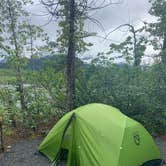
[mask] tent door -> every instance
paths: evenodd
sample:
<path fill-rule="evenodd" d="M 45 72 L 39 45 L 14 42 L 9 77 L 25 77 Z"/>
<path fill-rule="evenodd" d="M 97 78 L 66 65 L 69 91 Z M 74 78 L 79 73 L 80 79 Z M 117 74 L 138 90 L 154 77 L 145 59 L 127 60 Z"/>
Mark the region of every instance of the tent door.
<path fill-rule="evenodd" d="M 56 166 L 69 166 L 70 164 L 71 152 L 73 141 L 73 134 L 70 136 L 72 136 L 67 147 L 65 146 L 63 146 L 68 132 L 69 130 L 69 128 L 72 133 L 74 132 L 73 130 L 73 126 L 71 126 L 71 123 L 73 123 L 73 119 L 75 119 L 75 114 L 73 113 L 68 122 L 66 125 L 66 126 L 63 132 L 61 143 L 61 147 L 58 154 L 56 158 L 57 163 Z"/>
<path fill-rule="evenodd" d="M 152 160 L 148 161 L 141 166 L 161 166 L 162 160 L 160 159 L 155 159 L 157 160 Z"/>
<path fill-rule="evenodd" d="M 67 164 L 67 163 L 69 152 L 67 149 L 63 149 L 63 147 L 60 151 L 60 153 L 58 161 L 56 165 L 57 166 L 66 166 Z"/>

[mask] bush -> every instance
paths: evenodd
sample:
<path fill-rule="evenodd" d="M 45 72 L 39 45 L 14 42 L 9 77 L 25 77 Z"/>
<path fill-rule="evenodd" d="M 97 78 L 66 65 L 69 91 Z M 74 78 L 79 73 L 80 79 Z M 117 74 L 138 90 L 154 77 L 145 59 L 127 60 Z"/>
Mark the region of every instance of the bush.
<path fill-rule="evenodd" d="M 77 77 L 76 88 L 76 107 L 85 104 L 95 102 L 99 102 L 108 104 L 116 107 L 120 109 L 124 113 L 130 117 L 135 119 L 139 121 L 154 135 L 158 134 L 162 134 L 166 132 L 166 79 L 166 75 L 164 78 L 162 73 L 166 73 L 166 68 L 160 65 L 146 66 L 140 68 L 124 64 L 120 65 L 109 64 L 105 66 L 99 65 L 91 65 L 88 67 L 82 69 Z"/>

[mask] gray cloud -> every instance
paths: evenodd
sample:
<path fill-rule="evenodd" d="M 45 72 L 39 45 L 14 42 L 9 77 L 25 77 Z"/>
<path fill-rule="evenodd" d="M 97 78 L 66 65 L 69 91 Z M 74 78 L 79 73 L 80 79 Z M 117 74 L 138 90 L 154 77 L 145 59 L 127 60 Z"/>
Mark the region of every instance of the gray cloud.
<path fill-rule="evenodd" d="M 136 26 L 139 26 L 140 22 L 140 20 L 144 20 L 149 21 L 152 19 L 148 14 L 149 9 L 150 5 L 147 0 L 123 0 L 121 4 L 116 5 L 112 5 L 104 9 L 98 11 L 94 13 L 93 17 L 99 20 L 104 28 L 106 32 L 108 32 L 118 26 L 125 23 L 131 23 Z M 27 7 L 28 11 L 29 9 L 31 13 L 33 13 L 31 17 L 31 22 L 38 25 L 43 25 L 47 23 L 48 21 L 48 16 L 35 16 L 34 14 L 42 15 L 46 12 L 44 8 L 41 5 L 38 0 L 34 0 L 34 5 L 31 5 Z M 110 43 L 109 41 L 103 41 L 103 39 L 100 39 L 96 37 L 92 37 L 86 40 L 94 43 L 94 46 L 89 49 L 91 50 L 85 54 L 87 55 L 96 55 L 98 51 L 99 52 L 107 50 Z M 56 32 L 58 28 L 57 23 L 53 22 L 48 25 L 42 27 L 48 34 L 52 40 L 56 39 Z M 86 20 L 85 30 L 93 32 L 97 32 L 100 36 L 104 35 L 103 31 L 99 27 L 91 22 L 87 21 Z M 109 38 L 114 41 L 120 41 L 124 35 L 124 33 L 117 31 L 110 35 Z"/>

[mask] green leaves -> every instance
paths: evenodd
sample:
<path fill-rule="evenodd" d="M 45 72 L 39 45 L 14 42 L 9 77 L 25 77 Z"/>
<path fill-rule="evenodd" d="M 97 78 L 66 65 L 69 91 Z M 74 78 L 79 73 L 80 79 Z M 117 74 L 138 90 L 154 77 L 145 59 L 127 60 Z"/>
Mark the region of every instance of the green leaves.
<path fill-rule="evenodd" d="M 124 64 L 109 64 L 105 65 L 105 58 L 103 63 L 96 62 L 95 65 L 89 65 L 81 69 L 77 76 L 76 85 L 76 107 L 89 103 L 98 102 L 109 104 L 114 106 L 118 108 L 123 112 L 129 116 L 139 121 L 146 126 L 147 129 L 153 134 L 157 134 L 166 132 L 166 125 L 165 121 L 166 117 L 165 111 L 166 103 L 166 85 L 162 80 L 163 74 L 166 69 L 164 66 L 156 65 L 148 67 L 142 68 L 138 68 L 130 65 Z M 98 60 L 102 61 L 101 59 Z"/>
<path fill-rule="evenodd" d="M 60 0 L 59 2 L 59 6 L 58 6 L 56 15 L 53 16 L 55 17 L 57 16 L 59 20 L 59 30 L 57 31 L 58 35 L 57 42 L 57 46 L 58 46 L 61 53 L 66 53 L 66 49 L 68 45 L 69 29 L 69 5 L 67 0 Z M 75 9 L 75 30 L 74 38 L 75 46 L 76 53 L 80 54 L 79 53 L 87 51 L 90 46 L 92 46 L 92 43 L 87 43 L 85 40 L 85 38 L 96 35 L 93 33 L 86 32 L 84 29 L 84 24 L 85 18 L 81 14 L 79 2 L 76 1 L 75 4 L 76 8 Z"/>
<path fill-rule="evenodd" d="M 118 54 L 118 56 L 114 58 L 121 58 L 125 59 L 128 64 L 134 64 L 136 66 L 140 66 L 142 57 L 143 57 L 146 49 L 147 40 L 142 33 L 144 33 L 145 29 L 145 26 L 142 27 L 136 30 L 135 30 L 134 26 L 133 26 L 129 24 L 125 24 L 118 27 L 120 28 L 124 26 L 128 26 L 130 29 L 130 33 L 132 33 L 128 36 L 126 38 L 124 41 L 118 44 L 112 43 L 110 45 L 110 51 L 107 52 L 107 55 L 112 54 Z"/>
<path fill-rule="evenodd" d="M 151 15 L 156 17 L 157 19 L 158 20 L 154 23 L 150 23 L 148 28 L 147 30 L 149 31 L 153 38 L 151 42 L 155 50 L 157 50 L 161 52 L 165 50 L 166 48 L 166 43 L 165 45 L 166 39 L 166 1 L 164 0 L 152 0 L 150 1 L 152 5 L 152 6 L 149 12 Z M 166 53 L 163 57 L 163 53 L 158 54 L 161 55 L 161 62 L 164 64 L 166 64 Z"/>

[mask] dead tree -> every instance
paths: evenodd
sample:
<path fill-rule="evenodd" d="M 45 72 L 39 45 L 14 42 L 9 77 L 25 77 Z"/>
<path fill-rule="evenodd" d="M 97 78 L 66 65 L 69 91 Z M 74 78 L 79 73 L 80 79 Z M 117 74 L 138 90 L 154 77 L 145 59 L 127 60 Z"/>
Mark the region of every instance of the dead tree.
<path fill-rule="evenodd" d="M 106 40 L 108 36 L 112 33 L 118 30 L 123 27 L 127 27 L 129 28 L 129 32 L 131 32 L 133 37 L 132 36 L 133 42 L 133 52 L 134 66 L 139 67 L 141 63 L 141 57 L 144 55 L 140 55 L 138 52 L 138 49 L 141 49 L 137 47 L 140 45 L 140 40 L 139 42 L 140 36 L 140 34 L 138 39 L 137 37 L 137 33 L 142 32 L 144 29 L 144 27 L 138 29 L 134 29 L 136 28 L 132 25 L 130 24 L 123 24 L 119 26 L 107 34 L 106 38 Z M 146 43 L 146 40 L 144 39 L 145 41 L 144 42 Z"/>

